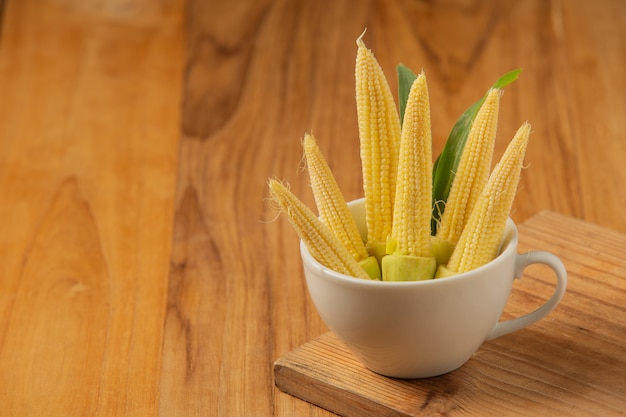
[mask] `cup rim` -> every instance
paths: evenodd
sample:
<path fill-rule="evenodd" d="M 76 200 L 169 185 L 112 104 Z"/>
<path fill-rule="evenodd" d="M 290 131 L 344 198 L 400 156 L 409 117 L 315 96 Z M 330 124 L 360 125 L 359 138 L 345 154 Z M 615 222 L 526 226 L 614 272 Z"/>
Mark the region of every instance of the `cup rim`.
<path fill-rule="evenodd" d="M 492 261 L 473 270 L 444 278 L 414 281 L 390 281 L 368 280 L 343 274 L 329 268 L 323 265 L 312 256 L 304 242 L 300 239 L 300 251 L 304 267 L 315 271 L 319 276 L 329 278 L 348 285 L 366 286 L 385 288 L 425 286 L 441 285 L 465 279 L 472 276 L 481 274 L 484 270 L 493 267 L 493 264 L 499 263 L 509 256 L 516 253 L 517 248 L 518 232 L 515 222 L 508 216 L 505 229 L 497 256 Z M 364 200 L 364 198 L 348 202 L 349 205 L 356 204 Z"/>

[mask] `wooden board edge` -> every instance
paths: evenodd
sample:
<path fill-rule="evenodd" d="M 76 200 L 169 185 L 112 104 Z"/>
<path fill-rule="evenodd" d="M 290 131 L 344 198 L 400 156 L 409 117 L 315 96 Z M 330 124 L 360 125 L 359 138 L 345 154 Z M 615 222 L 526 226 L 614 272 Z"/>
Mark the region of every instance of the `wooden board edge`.
<path fill-rule="evenodd" d="M 321 379 L 314 376 L 312 371 L 290 360 L 297 350 L 288 353 L 274 362 L 274 381 L 277 388 L 281 391 L 341 416 L 363 416 L 382 415 L 409 416 L 381 403 L 375 402 L 358 394 L 327 383 Z"/>

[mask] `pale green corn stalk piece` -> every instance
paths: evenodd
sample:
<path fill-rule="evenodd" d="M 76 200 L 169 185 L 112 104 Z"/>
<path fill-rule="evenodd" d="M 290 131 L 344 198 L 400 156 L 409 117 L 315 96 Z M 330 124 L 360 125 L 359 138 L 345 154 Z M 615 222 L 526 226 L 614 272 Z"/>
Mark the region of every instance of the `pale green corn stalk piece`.
<path fill-rule="evenodd" d="M 367 237 L 366 245 L 370 252 L 380 260 L 385 253 L 385 242 L 391 231 L 393 219 L 393 206 L 395 195 L 399 145 L 401 128 L 398 113 L 392 93 L 381 67 L 370 50 L 359 37 L 355 71 L 356 87 L 356 98 L 362 168 L 366 211 Z"/>
<path fill-rule="evenodd" d="M 386 246 L 387 255 L 382 260 L 383 281 L 406 281 L 430 279 L 434 276 L 436 265 L 435 258 L 431 256 L 430 245 L 430 231 L 432 183 L 432 145 L 429 98 L 426 77 L 422 72 L 414 81 L 409 94 L 402 128 L 396 193 L 394 205 L 393 227 Z"/>
<path fill-rule="evenodd" d="M 339 273 L 359 278 L 369 279 L 368 275 L 326 225 L 303 203 L 281 183 L 271 178 L 269 184 L 270 193 L 273 199 L 287 215 L 290 222 L 314 258 L 323 265 Z"/>
<path fill-rule="evenodd" d="M 334 176 L 331 171 L 312 134 L 306 134 L 302 143 L 304 150 L 310 180 L 320 219 L 327 225 L 343 246 L 347 248 L 352 257 L 366 270 L 371 279 L 381 280 L 381 273 L 377 260 L 368 254 L 354 219 L 351 214 Z"/>
<path fill-rule="evenodd" d="M 497 89 L 490 89 L 483 104 L 480 108 L 472 125 L 452 184 L 444 212 L 437 229 L 437 233 L 432 242 L 432 248 L 433 254 L 437 259 L 438 264 L 447 264 L 450 256 L 463 231 L 471 212 L 487 182 L 490 172 L 493 152 L 496 136 L 501 90 Z"/>
<path fill-rule="evenodd" d="M 487 183 L 473 210 L 447 265 L 438 267 L 436 278 L 443 277 L 470 271 L 488 263 L 495 258 L 503 236 L 509 214 L 514 200 L 520 177 L 531 128 L 529 124 L 525 122 L 518 130 L 491 174 Z"/>

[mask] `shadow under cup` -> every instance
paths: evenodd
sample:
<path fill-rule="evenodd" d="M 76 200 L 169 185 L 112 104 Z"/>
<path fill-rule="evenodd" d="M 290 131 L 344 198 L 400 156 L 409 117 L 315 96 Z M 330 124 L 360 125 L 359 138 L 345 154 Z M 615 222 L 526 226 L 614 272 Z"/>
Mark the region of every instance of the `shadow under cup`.
<path fill-rule="evenodd" d="M 518 234 L 514 221 L 508 219 L 499 254 L 492 262 L 472 271 L 450 277 L 423 281 L 401 282 L 388 282 L 360 279 L 340 274 L 322 265 L 311 256 L 305 245 L 301 242 L 301 252 L 308 289 L 318 313 L 329 328 L 367 368 L 379 374 L 400 378 L 424 378 L 447 373 L 463 365 L 485 340 L 492 339 L 530 325 L 550 312 L 560 301 L 565 291 L 567 276 L 563 263 L 553 254 L 541 251 L 517 255 Z M 516 319 L 498 322 L 509 297 L 514 279 L 521 276 L 524 268 L 533 263 L 546 264 L 553 269 L 557 278 L 556 288 L 550 299 L 537 310 Z M 363 237 L 366 233 L 364 199 L 348 203 Z"/>

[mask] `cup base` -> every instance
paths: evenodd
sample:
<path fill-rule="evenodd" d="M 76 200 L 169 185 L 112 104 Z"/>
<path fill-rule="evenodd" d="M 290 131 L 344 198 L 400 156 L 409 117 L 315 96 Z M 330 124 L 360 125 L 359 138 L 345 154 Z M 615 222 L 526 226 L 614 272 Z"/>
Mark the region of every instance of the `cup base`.
<path fill-rule="evenodd" d="M 408 380 L 415 379 L 423 379 L 435 377 L 450 373 L 460 368 L 471 359 L 471 357 L 460 362 L 452 363 L 445 366 L 428 366 L 420 365 L 418 368 L 412 369 L 405 367 L 398 367 L 394 368 L 384 367 L 378 367 L 374 365 L 365 363 L 364 361 L 359 358 L 359 360 L 366 368 L 375 373 L 382 376 L 391 378 Z"/>

